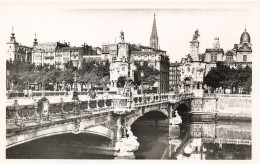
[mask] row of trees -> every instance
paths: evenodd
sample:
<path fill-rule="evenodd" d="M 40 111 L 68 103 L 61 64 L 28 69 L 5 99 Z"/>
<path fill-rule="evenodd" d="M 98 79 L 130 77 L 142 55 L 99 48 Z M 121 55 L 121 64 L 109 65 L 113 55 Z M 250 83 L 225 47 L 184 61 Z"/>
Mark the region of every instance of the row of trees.
<path fill-rule="evenodd" d="M 16 90 L 20 91 L 28 88 L 30 84 L 34 83 L 41 84 L 47 84 L 52 83 L 58 87 L 59 85 L 64 83 L 72 88 L 74 81 L 75 73 L 77 78 L 77 82 L 83 87 L 84 84 L 99 85 L 103 85 L 109 83 L 109 65 L 110 67 L 109 61 L 99 62 L 92 60 L 87 61 L 83 60 L 80 70 L 70 64 L 66 64 L 64 71 L 51 65 L 49 66 L 46 65 L 42 66 L 36 66 L 30 63 L 23 63 L 19 61 L 12 61 L 14 62 L 6 61 L 7 75 L 7 83 L 12 84 L 13 88 L 6 88 L 9 89 Z"/>
<path fill-rule="evenodd" d="M 242 91 L 242 93 L 250 93 L 252 89 L 252 70 L 253 69 L 248 66 L 245 67 L 231 68 L 229 66 L 225 65 L 221 62 L 217 62 L 217 66 L 216 68 L 212 68 L 205 77 L 204 79 L 204 83 L 208 86 L 215 90 L 217 88 L 218 88 L 222 87 L 223 89 L 227 88 L 231 88 L 231 93 L 238 93 L 240 87 Z M 233 88 L 235 88 L 235 92 L 233 92 Z"/>
<path fill-rule="evenodd" d="M 76 74 L 78 83 L 81 84 L 81 90 L 85 84 L 91 85 L 92 88 L 95 85 L 102 86 L 100 87 L 105 88 L 110 82 L 110 68 L 109 70 L 110 65 L 109 61 L 103 61 L 101 62 L 93 60 L 83 60 L 80 69 L 72 66 L 72 64 L 65 64 L 65 68 L 66 69 L 62 70 L 51 65 L 52 66 L 43 65 L 45 66 L 36 66 L 30 63 L 23 63 L 19 61 L 12 61 L 14 62 L 6 61 L 7 75 L 7 89 L 9 89 L 21 91 L 29 88 L 29 84 L 35 83 L 40 84 L 47 84 L 52 83 L 57 86 L 56 88 L 62 84 L 68 85 L 72 88 L 74 81 L 75 74 Z M 154 85 L 155 81 L 159 79 L 159 71 L 149 66 L 147 62 L 144 62 L 142 65 L 135 61 L 136 70 L 134 74 L 135 81 L 134 82 L 135 85 L 140 85 L 142 81 L 150 85 Z M 144 73 L 144 77 L 141 77 L 141 71 L 145 72 Z M 12 88 L 10 87 L 12 83 Z"/>

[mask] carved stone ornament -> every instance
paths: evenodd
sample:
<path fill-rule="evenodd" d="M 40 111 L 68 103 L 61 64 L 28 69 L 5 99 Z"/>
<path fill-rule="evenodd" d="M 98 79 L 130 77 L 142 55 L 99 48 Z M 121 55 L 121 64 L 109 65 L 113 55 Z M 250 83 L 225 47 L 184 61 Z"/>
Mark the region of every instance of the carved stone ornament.
<path fill-rule="evenodd" d="M 134 136 L 132 132 L 130 127 L 126 127 L 128 136 L 127 138 L 122 138 L 122 140 L 116 143 L 115 148 L 115 150 L 119 150 L 118 156 L 131 156 L 135 155 L 132 153 L 137 150 L 138 150 L 139 145 L 140 145 L 137 140 L 137 137 Z"/>
<path fill-rule="evenodd" d="M 124 115 L 129 113 L 133 111 L 132 110 L 127 108 L 116 108 L 118 109 L 114 109 L 113 113 L 117 115 Z"/>

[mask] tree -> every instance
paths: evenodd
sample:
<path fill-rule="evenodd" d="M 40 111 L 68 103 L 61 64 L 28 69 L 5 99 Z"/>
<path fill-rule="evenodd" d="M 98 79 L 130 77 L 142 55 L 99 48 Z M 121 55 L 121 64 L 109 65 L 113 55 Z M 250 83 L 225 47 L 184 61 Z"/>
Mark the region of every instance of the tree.
<path fill-rule="evenodd" d="M 139 62 L 135 62 L 136 70 L 134 73 L 134 84 L 139 86 L 139 84 L 140 86 L 143 79 L 143 82 L 147 83 L 152 86 L 155 82 L 159 80 L 159 76 L 160 72 L 156 69 L 148 65 L 148 62 L 144 62 L 142 66 Z M 143 70 L 144 76 L 145 77 L 141 77 L 141 73 Z"/>
<path fill-rule="evenodd" d="M 248 93 L 251 91 L 252 81 L 251 83 L 252 77 L 252 69 L 248 66 L 244 68 L 240 67 L 236 68 L 231 68 L 225 65 L 221 62 L 217 62 L 217 66 L 216 68 L 212 68 L 205 77 L 204 79 L 204 83 L 214 89 L 221 87 L 225 89 L 225 88 L 229 88 L 231 89 L 231 93 L 233 93 L 233 88 L 235 88 L 235 93 L 238 93 L 239 89 L 238 90 L 239 86 L 243 90 L 244 87 L 247 91 L 245 92 Z"/>

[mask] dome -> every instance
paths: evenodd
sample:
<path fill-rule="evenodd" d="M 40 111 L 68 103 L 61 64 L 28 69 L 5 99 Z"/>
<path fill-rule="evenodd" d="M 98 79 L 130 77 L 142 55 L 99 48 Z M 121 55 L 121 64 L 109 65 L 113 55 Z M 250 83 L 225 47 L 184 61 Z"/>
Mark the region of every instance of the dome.
<path fill-rule="evenodd" d="M 250 36 L 248 32 L 246 30 L 245 28 L 245 30 L 242 34 L 240 38 L 240 43 L 241 43 L 245 42 L 250 43 Z"/>

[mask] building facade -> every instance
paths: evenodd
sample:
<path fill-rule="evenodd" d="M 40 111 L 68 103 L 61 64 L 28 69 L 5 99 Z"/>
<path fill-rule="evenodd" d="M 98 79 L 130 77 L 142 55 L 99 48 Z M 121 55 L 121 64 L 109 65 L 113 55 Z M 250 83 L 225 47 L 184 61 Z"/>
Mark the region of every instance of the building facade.
<path fill-rule="evenodd" d="M 190 43 L 190 47 L 191 51 L 187 58 L 182 60 L 182 65 L 180 66 L 181 76 L 181 83 L 180 92 L 183 93 L 191 92 L 195 94 L 197 96 L 203 96 L 203 88 L 202 90 L 203 81 L 205 74 L 206 63 L 202 62 L 200 57 L 199 50 L 199 44 L 198 37 L 200 36 L 198 30 L 196 30 L 192 40 Z"/>
<path fill-rule="evenodd" d="M 137 47 L 135 46 L 136 47 L 132 50 L 131 51 L 131 59 L 132 61 L 136 61 L 140 63 L 148 62 L 148 65 L 151 66 L 156 69 L 159 70 L 160 74 L 160 79 L 157 84 L 156 82 L 153 86 L 157 88 L 157 91 L 162 93 L 169 92 L 169 68 L 170 66 L 169 57 L 166 53 L 166 51 L 155 49 L 150 47 L 142 46 Z"/>
<path fill-rule="evenodd" d="M 35 63 L 36 66 L 43 65 L 52 65 L 56 67 L 57 68 L 64 69 L 66 64 L 71 65 L 74 67 L 80 67 L 83 60 L 83 59 L 90 60 L 101 60 L 101 49 L 97 47 L 96 49 L 92 48 L 92 46 L 89 46 L 85 44 L 80 47 L 73 47 L 69 45 L 71 44 L 64 42 L 65 43 L 55 42 L 48 42 L 38 43 L 36 37 L 35 39 L 32 54 L 32 63 Z"/>
<path fill-rule="evenodd" d="M 108 60 L 110 62 L 114 61 L 115 60 L 116 60 L 118 49 L 118 44 L 114 43 L 115 44 L 103 44 L 102 47 L 101 59 L 104 60 Z"/>
<path fill-rule="evenodd" d="M 11 62 L 13 61 L 30 62 L 31 64 L 32 60 L 32 47 L 26 46 L 19 44 L 16 40 L 14 30 L 12 26 L 12 31 L 10 39 L 6 44 L 7 48 L 6 49 L 6 60 L 11 61 Z"/>
<path fill-rule="evenodd" d="M 174 63 L 170 63 L 169 74 L 169 90 L 175 93 L 178 93 L 180 88 L 181 82 L 180 84 L 181 80 L 180 82 L 181 76 L 181 72 L 180 67 L 182 64 L 177 62 L 177 61 Z"/>

